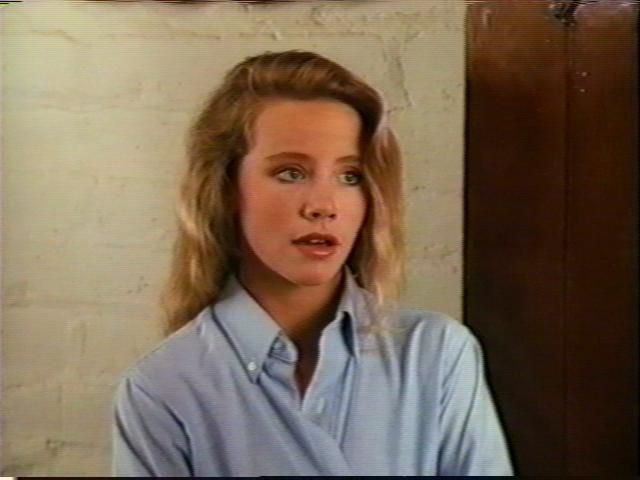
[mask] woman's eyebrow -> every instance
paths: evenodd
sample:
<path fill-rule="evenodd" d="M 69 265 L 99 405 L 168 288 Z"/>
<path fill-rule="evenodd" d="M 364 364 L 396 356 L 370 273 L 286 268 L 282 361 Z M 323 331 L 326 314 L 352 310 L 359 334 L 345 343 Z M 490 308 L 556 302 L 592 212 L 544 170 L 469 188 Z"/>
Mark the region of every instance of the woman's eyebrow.
<path fill-rule="evenodd" d="M 264 158 L 268 161 L 289 160 L 293 159 L 302 161 L 306 162 L 313 161 L 314 158 L 304 153 L 298 152 L 284 151 L 286 152 L 280 152 L 266 157 Z M 360 163 L 360 157 L 357 155 L 349 155 L 338 158 L 336 161 L 340 163 L 348 163 L 346 162 Z"/>

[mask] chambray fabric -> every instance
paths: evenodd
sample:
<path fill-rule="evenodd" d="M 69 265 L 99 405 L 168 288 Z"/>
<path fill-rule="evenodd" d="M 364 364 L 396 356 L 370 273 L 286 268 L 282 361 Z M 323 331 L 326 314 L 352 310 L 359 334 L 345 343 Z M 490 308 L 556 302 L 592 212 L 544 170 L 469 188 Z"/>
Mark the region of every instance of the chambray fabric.
<path fill-rule="evenodd" d="M 113 400 L 112 475 L 121 476 L 389 475 L 513 475 L 504 436 L 485 378 L 481 346 L 467 327 L 445 315 L 430 311 L 401 309 L 392 332 L 372 334 L 362 330 L 372 320 L 367 302 L 373 300 L 369 292 L 358 286 L 349 268 L 345 266 L 342 296 L 334 318 L 321 333 L 318 364 L 304 397 L 300 397 L 293 375 L 297 357 L 296 347 L 232 274 L 219 301 L 143 356 L 121 376 Z"/>

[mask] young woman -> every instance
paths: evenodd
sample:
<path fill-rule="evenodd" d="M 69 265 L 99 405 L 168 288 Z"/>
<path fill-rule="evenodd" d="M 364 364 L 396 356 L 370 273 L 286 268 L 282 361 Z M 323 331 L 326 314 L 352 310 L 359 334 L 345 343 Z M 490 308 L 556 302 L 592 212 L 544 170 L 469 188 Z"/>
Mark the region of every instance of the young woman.
<path fill-rule="evenodd" d="M 398 308 L 397 301 L 403 279 L 402 178 L 400 154 L 379 93 L 344 68 L 319 55 L 299 50 L 252 56 L 231 69 L 190 131 L 189 162 L 181 191 L 178 234 L 170 280 L 164 296 L 168 338 L 138 361 L 121 379 L 114 400 L 113 447 L 113 475 L 148 476 L 371 475 L 510 475 L 512 471 L 503 434 L 484 376 L 481 348 L 468 328 L 440 313 Z"/>

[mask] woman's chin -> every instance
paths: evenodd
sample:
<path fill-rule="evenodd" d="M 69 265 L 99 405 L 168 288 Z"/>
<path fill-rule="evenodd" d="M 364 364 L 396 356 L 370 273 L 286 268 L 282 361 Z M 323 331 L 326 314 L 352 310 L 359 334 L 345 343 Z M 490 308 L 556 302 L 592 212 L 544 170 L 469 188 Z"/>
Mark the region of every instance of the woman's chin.
<path fill-rule="evenodd" d="M 322 269 L 297 269 L 286 276 L 290 282 L 302 286 L 318 286 L 333 282 L 336 278 L 336 275 L 340 272 L 339 268 L 328 269 L 327 267 Z"/>

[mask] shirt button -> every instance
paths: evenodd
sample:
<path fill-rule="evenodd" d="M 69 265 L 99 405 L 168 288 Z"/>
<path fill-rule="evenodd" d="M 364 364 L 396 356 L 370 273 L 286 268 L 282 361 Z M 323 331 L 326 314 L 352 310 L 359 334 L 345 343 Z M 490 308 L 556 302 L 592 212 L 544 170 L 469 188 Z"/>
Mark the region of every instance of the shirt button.
<path fill-rule="evenodd" d="M 249 361 L 247 365 L 247 369 L 251 372 L 255 371 L 257 368 L 257 364 L 253 361 Z"/>

